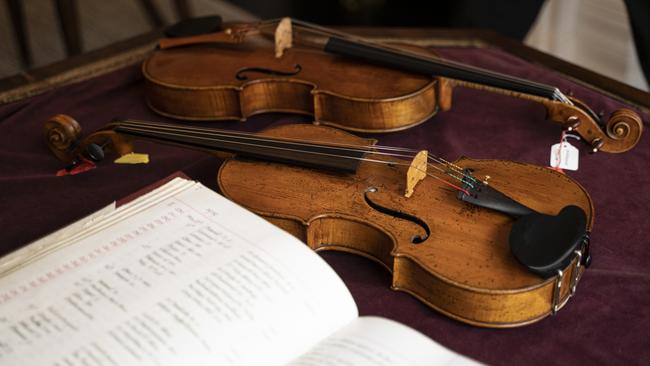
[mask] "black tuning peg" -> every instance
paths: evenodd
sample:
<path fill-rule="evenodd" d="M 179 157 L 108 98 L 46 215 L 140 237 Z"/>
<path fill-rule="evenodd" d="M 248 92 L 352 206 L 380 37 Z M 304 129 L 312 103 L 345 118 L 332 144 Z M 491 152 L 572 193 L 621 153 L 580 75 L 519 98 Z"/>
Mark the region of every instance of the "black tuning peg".
<path fill-rule="evenodd" d="M 85 155 L 91 160 L 95 162 L 99 162 L 103 160 L 104 158 L 104 152 L 102 146 L 99 145 L 94 143 L 90 143 L 92 144 L 88 144 L 85 148 Z"/>
<path fill-rule="evenodd" d="M 86 160 L 88 159 L 94 163 L 102 161 L 105 157 L 103 147 L 95 143 L 91 143 L 82 148 L 81 152 L 77 156 L 72 162 L 65 167 L 65 171 L 70 172 L 79 166 Z M 76 141 L 72 143 L 75 147 L 79 145 L 80 142 Z"/>

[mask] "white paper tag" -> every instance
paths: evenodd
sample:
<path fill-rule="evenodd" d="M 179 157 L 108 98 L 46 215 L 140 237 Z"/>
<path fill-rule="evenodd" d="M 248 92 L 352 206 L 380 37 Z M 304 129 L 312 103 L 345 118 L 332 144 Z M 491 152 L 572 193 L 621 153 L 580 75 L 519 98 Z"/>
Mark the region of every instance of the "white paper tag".
<path fill-rule="evenodd" d="M 566 141 L 555 144 L 551 147 L 550 158 L 550 167 L 571 170 L 578 170 L 579 162 L 579 150 Z"/>

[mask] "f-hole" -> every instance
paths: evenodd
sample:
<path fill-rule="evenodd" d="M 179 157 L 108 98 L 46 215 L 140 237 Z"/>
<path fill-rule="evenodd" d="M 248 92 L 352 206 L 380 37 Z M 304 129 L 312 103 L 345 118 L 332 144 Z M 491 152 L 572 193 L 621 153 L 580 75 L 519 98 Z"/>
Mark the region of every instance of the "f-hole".
<path fill-rule="evenodd" d="M 382 213 L 398 218 L 409 221 L 421 227 L 425 233 L 425 236 L 419 235 L 413 235 L 411 238 L 411 242 L 414 244 L 419 244 L 427 240 L 430 235 L 430 229 L 426 223 L 421 219 L 413 215 L 408 214 L 403 212 L 394 210 L 386 207 L 381 206 L 374 202 L 369 198 L 369 193 L 373 193 L 378 191 L 378 189 L 374 187 L 368 188 L 364 194 L 364 198 L 367 204 L 374 209 Z"/>
<path fill-rule="evenodd" d="M 248 76 L 244 75 L 246 73 L 260 73 L 273 76 L 292 76 L 296 75 L 301 72 L 302 68 L 300 64 L 295 64 L 293 71 L 287 71 L 275 70 L 266 68 L 254 67 L 245 67 L 238 70 L 236 74 L 237 79 L 242 81 L 248 79 Z"/>

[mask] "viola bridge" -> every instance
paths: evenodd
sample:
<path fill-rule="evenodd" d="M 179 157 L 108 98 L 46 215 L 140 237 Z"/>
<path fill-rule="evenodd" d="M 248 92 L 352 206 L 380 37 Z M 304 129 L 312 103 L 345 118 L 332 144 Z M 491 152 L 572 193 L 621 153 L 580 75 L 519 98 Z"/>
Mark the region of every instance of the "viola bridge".
<path fill-rule="evenodd" d="M 408 169 L 406 177 L 406 184 L 405 197 L 410 198 L 414 192 L 415 187 L 419 181 L 425 178 L 427 174 L 428 158 L 428 153 L 425 149 L 416 154 L 411 163 Z"/>

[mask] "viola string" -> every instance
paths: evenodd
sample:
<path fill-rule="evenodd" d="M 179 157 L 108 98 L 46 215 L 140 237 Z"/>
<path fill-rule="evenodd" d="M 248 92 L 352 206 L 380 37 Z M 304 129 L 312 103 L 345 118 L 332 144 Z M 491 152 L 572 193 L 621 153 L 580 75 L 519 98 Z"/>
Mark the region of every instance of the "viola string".
<path fill-rule="evenodd" d="M 571 105 L 573 104 L 558 88 L 548 85 L 492 71 L 447 60 L 443 60 L 414 53 L 409 51 L 372 41 L 365 38 L 338 31 L 300 20 L 292 19 L 292 23 L 297 24 L 297 28 L 306 30 L 323 35 L 333 35 L 384 50 L 423 61 L 435 63 L 460 70 L 473 72 L 497 79 L 501 79 L 512 83 L 539 88 L 551 93 L 556 96 L 561 102 Z"/>
<path fill-rule="evenodd" d="M 214 138 L 213 136 L 209 137 L 196 136 L 189 134 L 184 135 L 180 134 L 176 131 L 155 131 L 137 126 L 120 125 L 121 132 L 132 133 L 140 133 L 145 135 L 145 137 L 160 137 L 155 134 L 176 137 L 188 137 L 195 139 L 206 140 L 212 142 L 221 142 L 256 147 L 260 147 L 259 144 Z M 404 166 L 410 166 L 410 163 L 405 163 L 397 161 L 389 161 L 360 157 L 312 151 L 273 146 L 260 146 L 265 148 L 311 154 L 356 160 L 389 165 L 390 164 Z M 473 188 L 473 185 L 465 180 L 434 165 L 428 164 L 430 166 L 443 173 L 468 185 Z M 424 171 L 425 174 L 454 188 L 467 194 L 469 194 L 466 190 L 438 177 Z M 272 140 L 270 142 L 276 142 Z"/>
<path fill-rule="evenodd" d="M 253 134 L 242 132 L 234 132 L 234 133 L 212 129 L 178 126 L 172 126 L 161 123 L 142 121 L 137 121 L 130 120 L 122 122 L 121 126 L 131 125 L 152 127 L 169 131 L 175 133 L 182 130 L 197 133 L 201 133 L 210 136 L 224 137 L 226 138 L 235 136 L 255 142 L 280 142 L 309 147 L 321 147 L 326 148 L 335 147 L 343 150 L 389 156 L 413 159 L 418 150 L 403 148 L 394 148 L 414 153 L 412 155 L 381 152 L 374 150 L 375 145 L 367 147 L 357 145 L 336 143 L 319 143 L 287 138 L 262 138 Z M 436 163 L 447 167 L 454 172 L 473 183 L 478 181 L 470 175 L 466 173 L 459 167 L 450 165 L 450 163 L 443 159 L 428 155 L 428 160 L 432 160 Z M 427 165 L 458 180 L 463 179 L 446 171 L 435 165 L 429 164 Z M 260 146 L 255 144 L 250 144 L 247 146 Z M 299 152 L 303 150 L 293 150 Z M 218 141 L 225 142 L 223 139 Z M 473 187 L 473 184 L 469 183 Z"/>
<path fill-rule="evenodd" d="M 335 36 L 380 49 L 424 61 L 434 63 L 458 70 L 473 72 L 485 76 L 489 76 L 495 79 L 500 79 L 512 83 L 542 89 L 551 94 L 557 97 L 558 100 L 566 104 L 574 105 L 558 88 L 548 85 L 517 77 L 496 72 L 473 66 L 466 65 L 449 60 L 444 60 L 430 56 L 429 57 L 411 52 L 407 50 L 402 49 L 370 40 L 359 36 L 325 27 L 313 23 L 291 18 L 293 28 L 303 30 L 327 37 Z M 277 25 L 283 18 L 278 18 L 260 22 L 258 28 Z M 318 46 L 323 47 L 323 44 L 317 43 Z M 298 39 L 301 37 L 293 37 Z"/>
<path fill-rule="evenodd" d="M 135 125 L 146 125 L 150 127 L 154 127 L 166 129 L 170 131 L 175 132 L 181 129 L 187 130 L 196 131 L 213 136 L 230 137 L 235 134 L 238 137 L 261 142 L 288 142 L 297 145 L 312 147 L 351 147 L 344 150 L 366 153 L 373 153 L 373 154 L 407 158 L 412 159 L 418 151 L 413 149 L 381 146 L 374 145 L 369 147 L 364 147 L 357 145 L 334 143 L 322 143 L 318 145 L 301 140 L 286 138 L 281 139 L 277 138 L 272 139 L 268 138 L 260 138 L 252 134 L 240 132 L 231 133 L 230 131 L 219 134 L 219 130 L 178 126 L 171 126 L 160 123 L 142 121 L 138 121 Z M 450 165 L 450 163 L 445 160 L 428 155 L 428 160 L 432 160 L 441 165 L 449 167 L 451 171 L 454 171 L 463 177 L 475 183 L 476 179 L 462 171 L 459 167 Z M 414 154 L 400 154 L 380 152 L 376 151 L 375 147 L 411 152 Z M 429 164 L 430 167 L 449 175 L 459 180 L 463 179 L 444 171 L 435 165 Z M 470 182 L 472 189 L 474 187 Z"/>
<path fill-rule="evenodd" d="M 212 142 L 221 142 L 239 145 L 272 149 L 310 154 L 342 158 L 353 159 L 370 162 L 386 164 L 405 165 L 410 165 L 410 164 L 393 161 L 389 161 L 367 158 L 360 158 L 352 156 L 305 150 L 295 149 L 284 147 L 261 145 L 251 142 L 245 142 L 216 138 L 213 136 L 207 137 L 197 136 L 189 134 L 184 135 L 174 131 L 170 132 L 157 130 L 152 132 L 152 130 L 131 126 L 120 126 L 120 132 L 138 132 L 142 133 L 146 136 L 153 137 L 159 137 L 155 134 L 176 137 L 189 137 L 194 139 L 205 140 Z M 260 139 L 257 141 L 272 142 L 277 142 L 274 140 L 266 140 Z M 223 137 L 228 137 L 227 135 L 223 135 Z"/>
<path fill-rule="evenodd" d="M 229 131 L 210 128 L 206 128 L 174 125 L 162 123 L 137 120 L 125 120 L 117 122 L 121 125 L 132 124 L 140 126 L 148 126 L 160 128 L 165 128 L 172 131 L 181 130 L 203 133 L 212 135 L 216 134 L 220 134 L 224 136 L 235 136 L 248 139 L 262 141 L 274 141 L 292 143 L 300 145 L 312 146 L 319 143 L 329 147 L 353 148 L 360 149 L 365 147 L 363 145 L 359 145 L 336 142 L 313 140 L 308 141 L 286 137 L 265 137 L 254 133 L 235 131 Z M 407 148 L 376 145 L 371 145 L 368 149 L 362 151 L 370 152 L 376 150 L 400 151 L 402 152 L 417 153 L 418 150 Z M 411 154 L 409 157 L 413 157 Z"/>
<path fill-rule="evenodd" d="M 479 181 L 471 175 L 465 172 L 465 170 L 457 165 L 444 159 L 444 158 L 439 157 L 438 159 L 441 163 L 446 165 L 450 167 L 455 172 L 460 174 L 465 178 L 469 179 L 473 182 L 476 183 Z"/>
<path fill-rule="evenodd" d="M 447 67 L 451 72 L 456 71 L 470 72 L 485 77 L 489 77 L 496 81 L 499 80 L 511 84 L 543 91 L 543 93 L 532 90 L 517 90 L 521 93 L 546 98 L 552 100 L 556 100 L 568 105 L 573 105 L 573 102 L 556 87 L 525 79 L 455 62 L 450 60 L 444 60 L 430 56 L 421 55 L 410 51 L 388 45 L 344 32 L 339 31 L 296 19 L 291 19 L 294 36 L 296 40 L 300 39 L 304 42 L 314 44 L 320 47 L 324 47 L 324 42 L 309 41 L 300 37 L 298 30 L 306 31 L 318 35 L 326 37 L 337 37 L 385 51 L 423 61 Z M 254 28 L 264 34 L 263 29 L 272 26 L 276 26 L 283 18 L 278 18 L 258 22 L 250 27 Z M 482 84 L 482 82 L 478 81 L 465 80 L 465 82 Z M 506 87 L 497 87 L 506 90 L 510 90 Z"/>
<path fill-rule="evenodd" d="M 401 55 L 445 66 L 452 69 L 475 73 L 484 76 L 488 76 L 496 80 L 502 80 L 514 84 L 540 89 L 553 96 L 543 95 L 536 93 L 527 92 L 526 94 L 531 94 L 562 102 L 569 105 L 573 105 L 570 99 L 563 94 L 558 88 L 544 84 L 484 69 L 478 67 L 470 66 L 448 60 L 443 60 L 429 56 L 420 55 L 409 51 L 387 45 L 343 32 L 337 31 L 299 20 L 293 19 L 291 20 L 297 24 L 297 28 L 325 36 L 330 36 L 332 35 L 349 40 Z M 323 47 L 322 43 L 317 45 Z"/>
<path fill-rule="evenodd" d="M 441 182 L 450 186 L 455 189 L 464 193 L 464 194 L 469 196 L 470 195 L 469 191 L 456 185 L 452 183 L 434 176 L 427 172 L 426 175 L 437 179 Z"/>
<path fill-rule="evenodd" d="M 320 141 L 311 141 L 307 142 L 303 140 L 288 138 L 268 138 L 249 133 L 241 132 L 222 131 L 213 129 L 181 126 L 173 126 L 160 123 L 144 121 L 127 120 L 119 123 L 123 126 L 127 124 L 159 128 L 174 132 L 181 130 L 213 136 L 222 137 L 230 137 L 235 136 L 239 138 L 259 142 L 281 142 L 299 146 L 328 148 L 332 147 L 339 148 L 343 150 L 389 156 L 407 158 L 412 159 L 419 151 L 414 149 L 376 145 L 372 145 L 367 147 L 358 145 L 339 143 L 335 143 Z M 459 167 L 443 159 L 427 153 L 427 160 L 447 167 L 452 171 L 469 180 L 474 183 L 478 182 L 475 178 L 465 172 Z M 411 154 L 390 153 L 378 150 L 407 152 Z M 446 174 L 447 173 L 435 165 L 431 164 L 428 165 Z M 459 180 L 456 176 L 450 175 Z M 256 146 L 252 144 L 248 146 Z"/>

